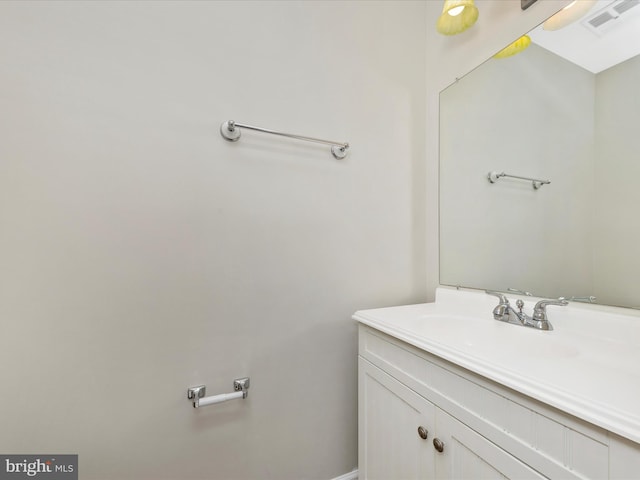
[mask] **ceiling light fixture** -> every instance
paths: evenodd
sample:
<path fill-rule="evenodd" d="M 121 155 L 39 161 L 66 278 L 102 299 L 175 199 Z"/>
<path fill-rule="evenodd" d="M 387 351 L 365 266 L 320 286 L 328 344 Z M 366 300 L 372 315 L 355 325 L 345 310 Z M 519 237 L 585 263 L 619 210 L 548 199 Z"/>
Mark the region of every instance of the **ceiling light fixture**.
<path fill-rule="evenodd" d="M 474 0 L 445 0 L 442 13 L 437 22 L 436 27 L 437 31 L 444 35 L 454 35 L 463 32 L 474 24 L 478 18 L 479 14 L 478 10 L 474 4 Z"/>
<path fill-rule="evenodd" d="M 558 30 L 570 24 L 583 17 L 597 2 L 597 0 L 575 0 L 544 22 L 543 29 L 550 31 Z"/>

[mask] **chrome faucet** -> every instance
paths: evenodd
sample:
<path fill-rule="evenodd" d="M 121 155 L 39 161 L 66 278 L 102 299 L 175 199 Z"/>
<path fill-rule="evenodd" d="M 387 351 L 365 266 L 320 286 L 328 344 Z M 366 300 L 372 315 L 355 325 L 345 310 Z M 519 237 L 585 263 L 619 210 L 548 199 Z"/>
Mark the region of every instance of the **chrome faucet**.
<path fill-rule="evenodd" d="M 505 295 L 499 292 L 486 290 L 487 294 L 493 295 L 499 297 L 499 304 L 494 308 L 493 313 L 494 319 L 508 323 L 535 328 L 541 330 L 554 330 L 551 324 L 548 320 L 546 309 L 547 305 L 554 305 L 563 306 L 569 303 L 562 298 L 555 300 L 541 300 L 536 303 L 534 307 L 533 315 L 529 316 L 523 312 L 524 303 L 520 298 L 516 302 L 517 312 L 511 305 Z"/>

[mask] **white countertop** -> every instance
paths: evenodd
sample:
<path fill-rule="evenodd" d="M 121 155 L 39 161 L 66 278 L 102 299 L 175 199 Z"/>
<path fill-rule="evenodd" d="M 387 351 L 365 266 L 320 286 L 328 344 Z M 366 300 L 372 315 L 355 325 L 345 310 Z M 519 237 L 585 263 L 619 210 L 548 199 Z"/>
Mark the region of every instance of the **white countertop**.
<path fill-rule="evenodd" d="M 548 306 L 547 314 L 555 330 L 543 331 L 493 320 L 492 312 L 499 299 L 478 291 L 459 291 L 448 288 L 438 288 L 434 303 L 356 311 L 353 319 L 483 376 L 640 444 L 640 314 L 635 311 L 570 303 L 567 307 Z M 534 301 L 524 297 L 526 310 L 530 315 Z M 515 306 L 515 296 L 507 295 Z"/>

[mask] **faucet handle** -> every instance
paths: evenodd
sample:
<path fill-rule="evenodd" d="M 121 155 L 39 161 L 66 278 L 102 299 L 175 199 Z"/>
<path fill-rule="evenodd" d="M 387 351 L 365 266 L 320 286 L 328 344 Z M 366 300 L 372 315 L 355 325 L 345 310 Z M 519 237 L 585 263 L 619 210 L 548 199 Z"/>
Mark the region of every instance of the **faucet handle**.
<path fill-rule="evenodd" d="M 495 296 L 499 298 L 500 305 L 509 305 L 509 301 L 503 293 L 495 291 L 487 290 L 485 290 L 485 293 Z"/>
<path fill-rule="evenodd" d="M 547 321 L 546 308 L 549 305 L 565 306 L 569 303 L 561 297 L 560 299 L 556 300 L 548 299 L 542 300 L 536 303 L 534 307 L 533 319 L 539 321 Z"/>
<path fill-rule="evenodd" d="M 508 321 L 504 319 L 509 318 L 509 311 L 511 308 L 508 300 L 505 295 L 500 292 L 485 290 L 486 293 L 490 295 L 497 296 L 500 303 L 494 308 L 493 313 L 494 319 L 502 321 Z"/>

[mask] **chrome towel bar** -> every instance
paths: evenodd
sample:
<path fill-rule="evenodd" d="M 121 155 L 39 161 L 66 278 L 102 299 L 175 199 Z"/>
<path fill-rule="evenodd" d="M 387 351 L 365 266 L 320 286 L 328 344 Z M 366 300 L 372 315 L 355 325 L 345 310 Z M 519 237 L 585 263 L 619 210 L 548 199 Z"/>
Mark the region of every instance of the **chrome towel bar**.
<path fill-rule="evenodd" d="M 236 142 L 240 137 L 240 129 L 242 128 L 300 140 L 331 145 L 331 154 L 337 159 L 342 159 L 346 157 L 349 144 L 344 142 L 336 142 L 328 140 L 324 140 L 311 137 L 281 132 L 259 127 L 238 123 L 232 120 L 221 123 L 220 132 L 223 138 L 229 141 Z"/>
<path fill-rule="evenodd" d="M 504 172 L 499 173 L 492 171 L 487 174 L 487 177 L 490 183 L 495 183 L 498 179 L 502 177 L 506 177 L 518 179 L 527 181 L 531 181 L 534 189 L 539 189 L 542 185 L 552 183 L 548 180 L 544 180 L 507 174 Z"/>

